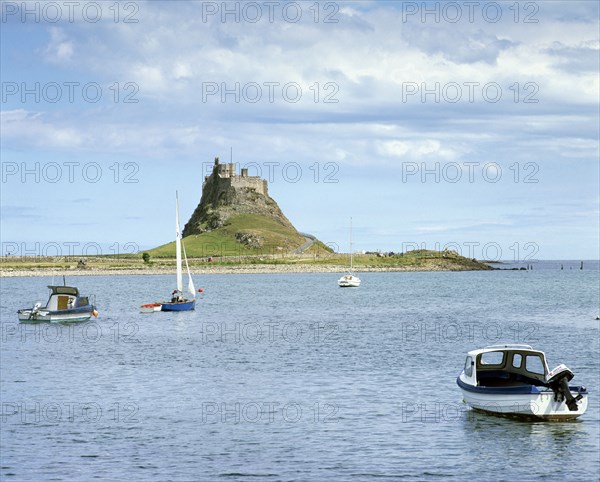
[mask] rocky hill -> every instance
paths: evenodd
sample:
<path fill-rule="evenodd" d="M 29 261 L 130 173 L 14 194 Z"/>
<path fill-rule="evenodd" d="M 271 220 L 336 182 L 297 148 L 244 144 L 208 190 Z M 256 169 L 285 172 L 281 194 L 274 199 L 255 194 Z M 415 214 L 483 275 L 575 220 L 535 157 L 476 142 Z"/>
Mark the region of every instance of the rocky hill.
<path fill-rule="evenodd" d="M 297 232 L 291 223 L 283 213 L 277 204 L 268 194 L 267 182 L 256 176 L 247 176 L 247 170 L 243 170 L 239 177 L 235 172 L 235 166 L 231 164 L 220 164 L 217 157 L 211 175 L 205 178 L 200 202 L 185 226 L 183 232 L 183 237 L 214 231 L 225 226 L 232 217 L 242 214 L 249 214 L 263 216 L 272 220 L 284 227 Z M 239 237 L 243 237 L 243 232 Z"/>
<path fill-rule="evenodd" d="M 247 169 L 242 169 L 241 173 L 237 174 L 234 163 L 221 164 L 216 157 L 211 175 L 205 177 L 200 202 L 182 231 L 188 256 L 222 256 L 242 254 L 287 254 L 307 244 L 306 253 L 315 249 L 331 251 L 319 241 L 306 243 L 307 239 L 298 232 L 279 207 L 274 199 L 269 196 L 267 181 L 257 176 L 249 176 Z M 153 256 L 169 256 L 173 248 L 173 242 L 151 251 Z"/>

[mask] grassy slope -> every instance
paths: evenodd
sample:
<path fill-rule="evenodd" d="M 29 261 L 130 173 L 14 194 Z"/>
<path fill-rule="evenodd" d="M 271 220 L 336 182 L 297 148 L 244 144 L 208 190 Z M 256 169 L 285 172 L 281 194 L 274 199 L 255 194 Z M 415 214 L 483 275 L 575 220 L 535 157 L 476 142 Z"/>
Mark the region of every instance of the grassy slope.
<path fill-rule="evenodd" d="M 253 214 L 243 214 L 234 216 L 228 220 L 226 225 L 216 230 L 198 235 L 187 236 L 184 240 L 185 247 L 188 258 L 200 258 L 210 256 L 273 255 L 290 252 L 302 245 L 306 240 L 294 230 L 280 224 L 269 218 Z M 262 247 L 254 248 L 239 243 L 234 236 L 239 232 L 249 233 L 261 237 Z M 175 257 L 175 243 L 171 242 L 148 251 L 152 258 Z"/>

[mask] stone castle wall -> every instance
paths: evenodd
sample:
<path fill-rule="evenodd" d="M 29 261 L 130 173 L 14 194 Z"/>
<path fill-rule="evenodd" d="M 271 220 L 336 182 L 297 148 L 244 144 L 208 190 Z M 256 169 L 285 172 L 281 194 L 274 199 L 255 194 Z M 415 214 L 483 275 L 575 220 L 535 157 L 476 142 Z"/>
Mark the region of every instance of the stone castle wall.
<path fill-rule="evenodd" d="M 263 195 L 268 197 L 268 182 L 257 176 L 248 176 L 248 169 L 242 169 L 240 175 L 236 174 L 236 165 L 233 163 L 220 164 L 218 159 L 216 157 L 212 175 L 213 179 L 218 182 L 219 191 L 225 190 L 230 187 L 239 188 L 250 188 Z M 208 175 L 204 181 L 208 181 L 209 176 Z"/>
<path fill-rule="evenodd" d="M 236 188 L 250 188 L 263 195 L 268 196 L 267 181 L 262 179 L 257 176 L 250 176 L 246 177 L 238 176 L 225 179 L 221 179 L 220 182 L 228 182 L 232 186 Z"/>

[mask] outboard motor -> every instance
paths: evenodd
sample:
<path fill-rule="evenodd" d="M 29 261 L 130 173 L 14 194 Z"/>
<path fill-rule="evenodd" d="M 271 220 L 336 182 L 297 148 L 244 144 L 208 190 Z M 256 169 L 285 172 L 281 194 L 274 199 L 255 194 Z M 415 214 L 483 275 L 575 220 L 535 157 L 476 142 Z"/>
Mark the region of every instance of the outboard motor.
<path fill-rule="evenodd" d="M 554 400 L 559 401 L 566 400 L 566 404 L 570 411 L 577 411 L 577 401 L 584 397 L 580 394 L 575 397 L 572 396 L 569 387 L 569 381 L 574 377 L 574 373 L 564 364 L 561 364 L 547 374 L 547 384 L 553 391 L 555 395 Z"/>
<path fill-rule="evenodd" d="M 37 315 L 41 307 L 41 302 L 36 302 L 34 305 L 34 306 L 30 312 L 29 315 L 28 319 L 30 320 L 35 319 L 33 320 L 37 319 Z"/>

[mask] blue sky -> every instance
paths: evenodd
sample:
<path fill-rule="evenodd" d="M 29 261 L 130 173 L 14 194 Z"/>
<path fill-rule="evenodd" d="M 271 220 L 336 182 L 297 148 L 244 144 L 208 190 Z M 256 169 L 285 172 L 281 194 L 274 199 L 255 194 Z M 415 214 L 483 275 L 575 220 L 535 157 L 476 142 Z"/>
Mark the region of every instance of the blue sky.
<path fill-rule="evenodd" d="M 203 177 L 215 156 L 238 163 L 271 179 L 269 191 L 296 227 L 346 251 L 349 217 L 353 217 L 356 249 L 402 251 L 420 246 L 430 249 L 447 246 L 476 258 L 529 259 L 598 259 L 599 249 L 599 8 L 597 2 L 395 2 L 142 2 L 2 2 L 1 34 L 2 111 L 1 116 L 1 236 L 4 255 L 8 247 L 18 254 L 66 254 L 69 248 L 92 255 L 97 245 L 105 253 L 153 247 L 172 240 L 174 190 L 179 190 L 181 217 L 186 221 L 199 201 Z"/>

